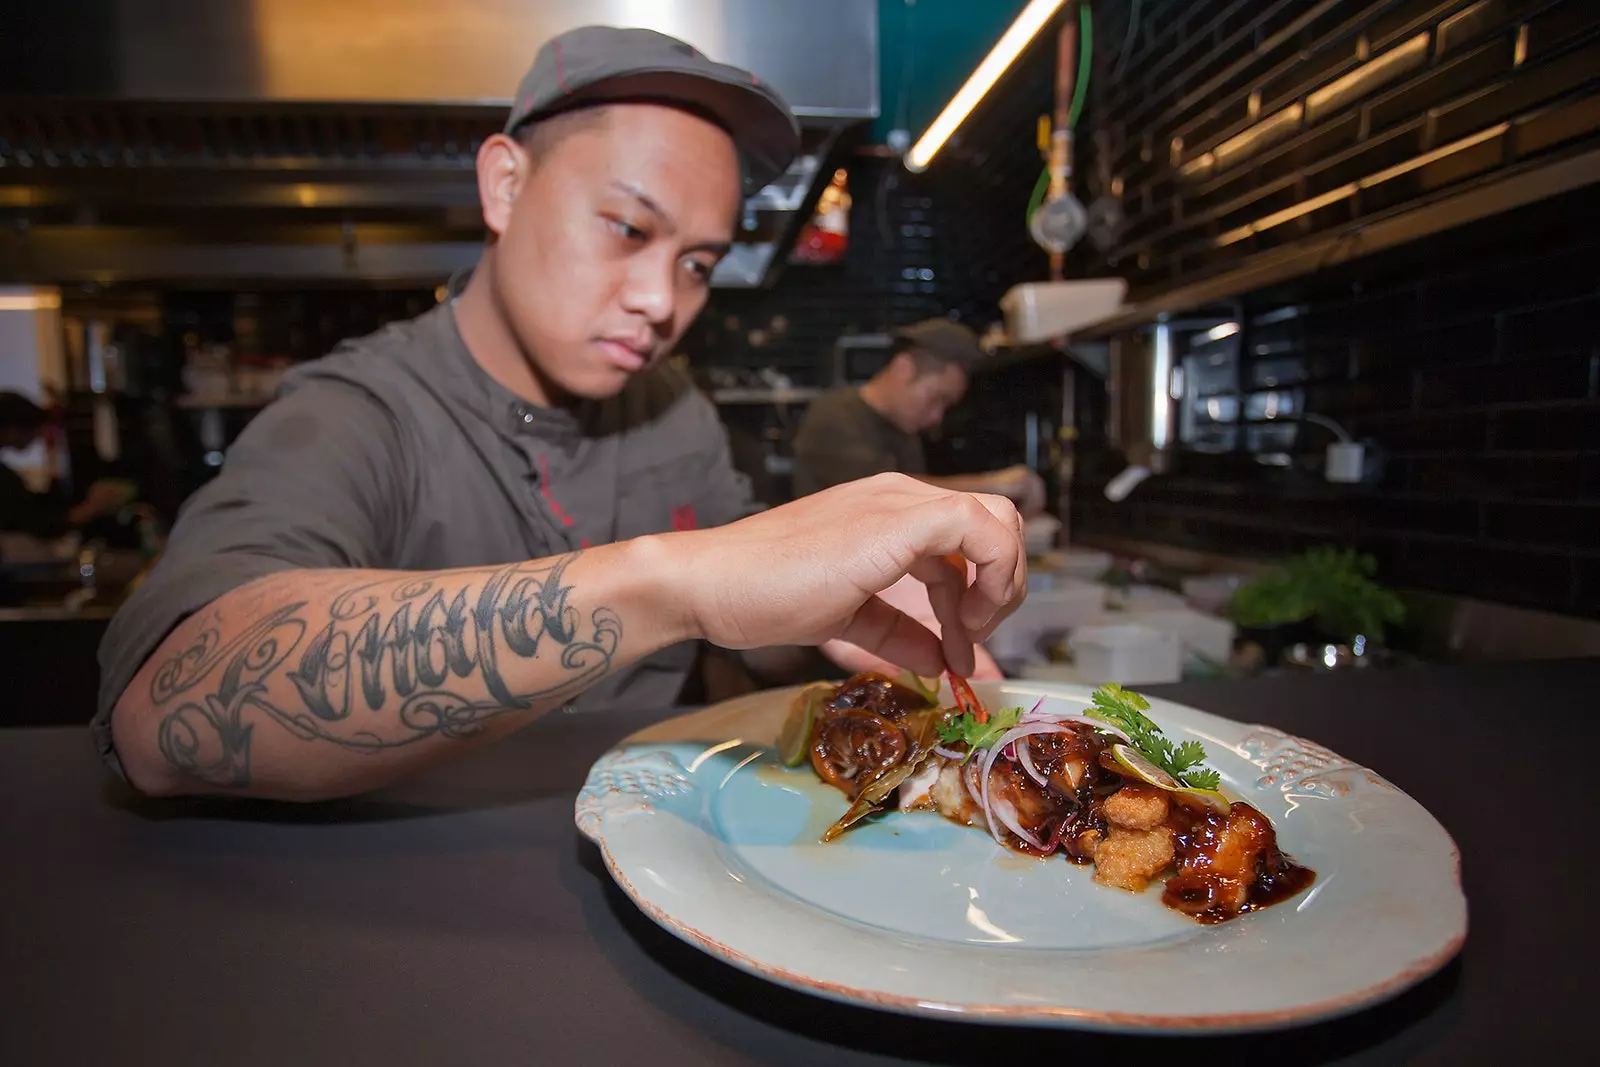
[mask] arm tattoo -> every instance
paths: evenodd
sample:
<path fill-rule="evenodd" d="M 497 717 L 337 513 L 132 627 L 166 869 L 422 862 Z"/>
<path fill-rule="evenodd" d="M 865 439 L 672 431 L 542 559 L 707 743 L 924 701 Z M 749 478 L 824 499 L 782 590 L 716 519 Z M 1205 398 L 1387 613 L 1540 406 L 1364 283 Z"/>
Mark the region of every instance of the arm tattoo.
<path fill-rule="evenodd" d="M 305 601 L 279 606 L 224 645 L 214 622 L 204 626 L 192 645 L 161 666 L 150 685 L 153 705 L 168 709 L 158 725 L 158 745 L 170 768 L 219 787 L 244 788 L 251 784 L 250 742 L 256 723 L 246 721 L 246 709 L 255 709 L 303 741 L 331 743 L 352 751 L 379 752 L 435 736 L 462 739 L 477 735 L 487 719 L 575 693 L 609 672 L 622 632 L 622 621 L 611 608 L 596 607 L 586 619 L 567 601 L 572 588 L 562 580 L 574 555 L 535 565 L 520 564 L 465 573 L 468 582 L 451 595 L 431 578 L 390 578 L 344 590 L 329 607 L 326 620 L 310 618 Z M 544 656 L 559 666 L 561 678 L 545 688 L 519 693 L 503 676 L 504 664 Z M 268 683 L 281 672 L 296 698 L 268 695 Z M 487 696 L 470 697 L 460 692 L 462 682 L 474 682 Z"/>

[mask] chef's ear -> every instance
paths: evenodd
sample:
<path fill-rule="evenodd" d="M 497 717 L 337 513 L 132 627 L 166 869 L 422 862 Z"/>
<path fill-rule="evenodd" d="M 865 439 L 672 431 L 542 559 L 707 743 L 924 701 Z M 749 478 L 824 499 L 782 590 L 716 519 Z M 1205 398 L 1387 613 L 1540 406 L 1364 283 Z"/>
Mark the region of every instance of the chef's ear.
<path fill-rule="evenodd" d="M 477 182 L 484 223 L 496 237 L 503 233 L 509 223 L 513 205 L 531 169 L 531 159 L 527 148 L 517 140 L 502 133 L 496 133 L 485 139 L 477 154 L 476 163 Z"/>

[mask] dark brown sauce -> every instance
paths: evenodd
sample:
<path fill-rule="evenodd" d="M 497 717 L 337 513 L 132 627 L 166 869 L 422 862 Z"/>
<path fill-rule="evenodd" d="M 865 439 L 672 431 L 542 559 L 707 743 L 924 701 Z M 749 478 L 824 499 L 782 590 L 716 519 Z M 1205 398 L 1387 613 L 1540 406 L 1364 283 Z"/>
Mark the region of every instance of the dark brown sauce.
<path fill-rule="evenodd" d="M 1163 904 L 1208 925 L 1276 904 L 1300 894 L 1315 882 L 1315 872 L 1293 861 L 1278 848 L 1275 829 L 1263 813 L 1243 802 L 1234 802 L 1226 814 L 1174 795 L 1166 825 L 1174 833 L 1175 868 L 1162 893 Z M 1109 832 L 1103 803 L 1125 784 L 1101 734 L 1087 727 L 1062 735 L 1037 735 L 1021 740 L 1047 785 L 1041 785 L 1012 760 L 997 761 L 990 782 L 991 796 L 1009 801 L 1020 825 L 1048 846 L 1042 851 L 1004 830 L 1000 836 L 1010 853 L 1039 860 L 1060 854 L 1073 864 L 1091 865 L 1096 848 Z M 882 675 L 862 673 L 841 684 L 821 711 L 811 749 L 812 765 L 821 779 L 853 798 L 872 772 L 891 767 L 905 758 L 910 747 L 902 725 L 909 714 L 930 707 L 924 694 Z M 985 829 L 981 822 L 950 814 L 952 821 Z"/>
<path fill-rule="evenodd" d="M 1167 824 L 1175 833 L 1177 872 L 1169 879 L 1163 893 L 1163 903 L 1206 924 L 1214 924 L 1279 903 L 1304 891 L 1315 881 L 1315 872 L 1295 862 L 1278 848 L 1275 830 L 1266 816 L 1247 803 L 1235 801 L 1227 814 L 1187 804 L 1174 804 Z"/>
<path fill-rule="evenodd" d="M 928 709 L 929 703 L 922 693 L 880 674 L 858 674 L 840 685 L 819 711 L 810 746 L 811 765 L 821 779 L 854 800 L 865 782 L 903 762 L 911 752 L 911 742 L 902 726 L 911 713 Z"/>
<path fill-rule="evenodd" d="M 851 709 L 861 709 L 894 721 L 902 720 L 908 713 L 929 707 L 929 702 L 922 693 L 880 674 L 865 673 L 857 675 L 842 683 L 824 709 L 824 714 Z"/>

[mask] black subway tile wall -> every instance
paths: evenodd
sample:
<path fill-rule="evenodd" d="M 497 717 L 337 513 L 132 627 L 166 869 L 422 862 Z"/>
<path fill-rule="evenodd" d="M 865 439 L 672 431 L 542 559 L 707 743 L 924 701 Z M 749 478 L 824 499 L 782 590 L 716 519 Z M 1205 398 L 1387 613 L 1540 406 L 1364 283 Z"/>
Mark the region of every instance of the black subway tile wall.
<path fill-rule="evenodd" d="M 1366 485 L 1334 485 L 1323 480 L 1319 464 L 1330 434 L 1310 424 L 1293 429 L 1290 467 L 1266 467 L 1245 451 L 1214 455 L 1177 450 L 1171 473 L 1150 478 L 1121 503 L 1109 503 L 1100 491 L 1121 462 L 1098 442 L 1085 440 L 1085 474 L 1074 487 L 1074 534 L 1160 541 L 1225 553 L 1276 554 L 1323 542 L 1354 544 L 1374 552 L 1388 582 L 1600 618 L 1600 197 L 1586 191 L 1548 200 L 1244 299 L 1235 308 L 1243 322 L 1241 376 L 1245 390 L 1268 384 L 1300 390 L 1306 411 L 1329 417 L 1377 448 L 1383 459 L 1380 481 Z"/>
<path fill-rule="evenodd" d="M 1083 189 L 1091 199 L 1108 193 L 1122 197 L 1126 224 L 1099 265 L 1128 279 L 1136 297 L 1216 273 L 1251 255 L 1360 225 L 1407 206 L 1551 160 L 1574 158 L 1600 142 L 1600 5 L 1591 0 L 1161 0 L 1107 0 L 1094 4 L 1096 47 L 1089 111 L 1093 137 L 1081 137 Z"/>
<path fill-rule="evenodd" d="M 1024 212 L 1043 165 L 1037 143 L 1037 120 L 1051 108 L 1057 36 L 1048 30 L 1039 35 L 967 119 L 924 174 L 911 174 L 898 159 L 860 152 L 856 143 L 844 143 L 824 168 L 846 167 L 851 201 L 848 248 L 841 262 L 827 265 L 788 264 L 769 289 L 717 291 L 681 346 L 697 365 L 733 368 L 774 368 L 799 385 L 827 385 L 834 342 L 840 335 L 878 332 L 926 317 L 951 314 L 981 332 L 999 316 L 998 299 L 1014 284 L 1048 276 L 1047 258 L 1028 236 Z"/>
<path fill-rule="evenodd" d="M 1370 549 L 1392 583 L 1600 617 L 1600 193 L 1590 186 L 1192 312 L 1238 321 L 1235 391 L 1224 399 L 1242 416 L 1180 443 L 1169 473 L 1150 478 L 1119 504 L 1100 492 L 1123 461 L 1104 447 L 1101 391 L 1084 388 L 1073 533 L 1169 542 L 1224 553 L 1273 555 L 1327 541 Z M 1096 3 L 1097 46 L 1083 174 L 1087 197 L 1121 191 L 1127 224 L 1104 252 L 1079 255 L 1085 271 L 1128 278 L 1134 300 L 1152 297 L 1305 241 L 1356 238 L 1373 222 L 1549 164 L 1577 165 L 1600 148 L 1600 4 L 1585 0 L 1255 0 L 1202 4 L 1178 0 Z M 1375 481 L 1336 486 L 1321 477 L 1328 429 L 1298 420 L 1305 413 L 1331 418 L 1373 446 Z"/>

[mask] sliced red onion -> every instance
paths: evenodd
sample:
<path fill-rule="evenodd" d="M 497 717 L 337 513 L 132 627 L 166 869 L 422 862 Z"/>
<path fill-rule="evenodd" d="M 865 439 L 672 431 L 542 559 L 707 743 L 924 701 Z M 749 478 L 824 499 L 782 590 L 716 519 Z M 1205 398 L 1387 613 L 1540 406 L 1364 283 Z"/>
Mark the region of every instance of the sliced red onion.
<path fill-rule="evenodd" d="M 1056 733 L 1065 732 L 1060 726 L 1048 723 L 1039 723 L 1015 727 L 1004 734 L 987 750 L 980 769 L 981 783 L 981 797 L 980 802 L 988 828 L 997 843 L 1004 845 L 1004 840 L 996 824 L 991 797 L 991 771 L 996 760 L 1005 748 L 1019 738 L 1030 736 L 1036 733 Z"/>
<path fill-rule="evenodd" d="M 1047 842 L 1045 850 L 1047 854 L 1053 853 L 1059 846 L 1072 819 L 1066 817 L 1060 821 Z"/>
<path fill-rule="evenodd" d="M 1018 747 L 1014 743 L 1013 747 L 1016 748 L 1019 763 L 1023 768 L 1040 786 L 1048 786 L 1046 778 L 1037 770 L 1031 758 L 1030 745 L 1025 742 Z"/>
<path fill-rule="evenodd" d="M 1012 747 L 1017 741 L 1030 736 L 1046 734 L 1063 734 L 1073 732 L 1061 724 L 1053 722 L 1037 722 L 1015 727 L 1008 731 L 1000 737 L 994 747 L 998 749 L 1004 749 Z"/>
<path fill-rule="evenodd" d="M 1041 710 L 1047 698 L 1041 697 L 1032 708 L 1021 716 L 1019 720 L 1019 725 L 1024 724 L 1038 717 L 1042 714 L 1047 716 L 1051 713 L 1041 713 Z"/>
<path fill-rule="evenodd" d="M 1080 723 L 1115 736 L 1125 742 L 1129 742 L 1128 734 L 1114 726 L 1085 716 L 1054 712 L 1041 711 L 1036 714 L 1031 713 L 1019 721 L 1019 725 L 1030 725 L 1042 722 L 1061 724 L 1072 723 Z"/>
<path fill-rule="evenodd" d="M 982 764 L 982 757 L 978 760 L 968 762 L 963 769 L 963 782 L 967 789 L 969 795 L 975 804 L 982 805 L 982 789 L 979 774 Z"/>
<path fill-rule="evenodd" d="M 965 753 L 941 746 L 936 746 L 934 749 L 935 754 L 948 760 L 959 762 L 965 759 L 967 754 Z"/>
<path fill-rule="evenodd" d="M 1000 820 L 1006 828 L 1020 839 L 1035 848 L 1044 851 L 1046 845 L 1021 826 L 1014 807 L 1009 801 L 1002 798 L 994 801 L 993 807 Z"/>
<path fill-rule="evenodd" d="M 990 792 L 990 780 L 992 767 L 1000 752 L 1000 745 L 995 745 L 986 750 L 979 771 L 979 781 L 980 791 L 979 802 L 985 819 L 985 823 L 996 843 L 1004 845 L 1003 838 L 996 826 L 991 807 Z"/>

